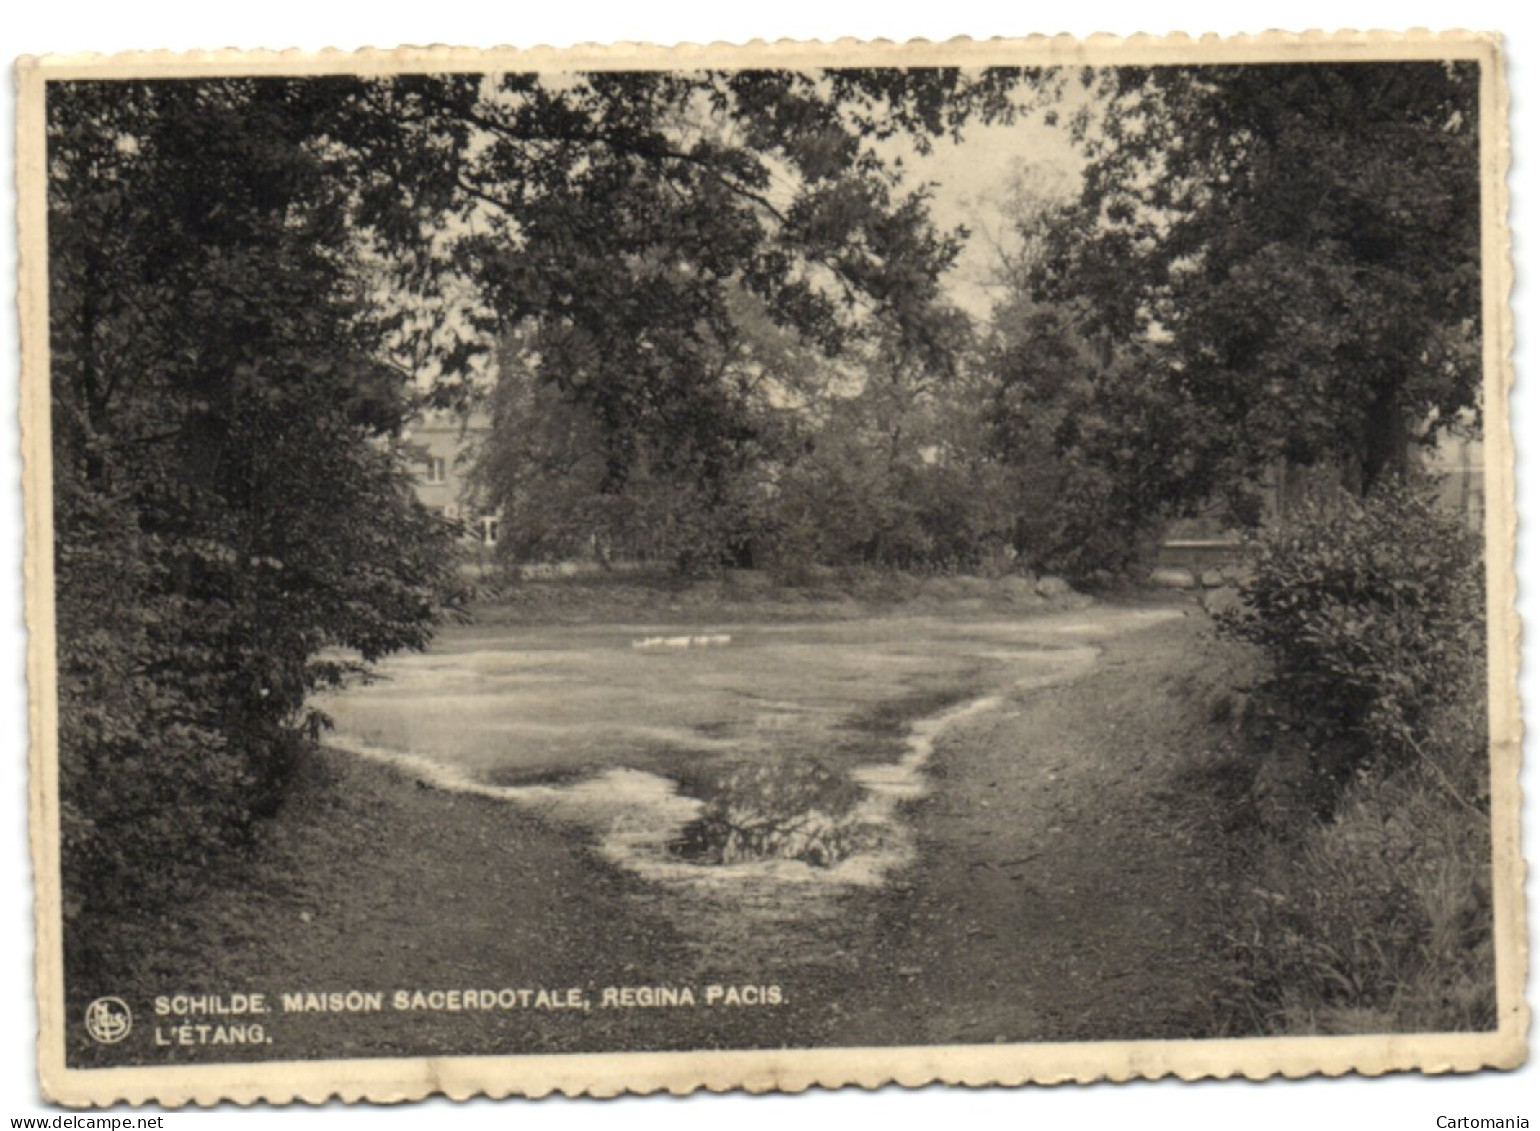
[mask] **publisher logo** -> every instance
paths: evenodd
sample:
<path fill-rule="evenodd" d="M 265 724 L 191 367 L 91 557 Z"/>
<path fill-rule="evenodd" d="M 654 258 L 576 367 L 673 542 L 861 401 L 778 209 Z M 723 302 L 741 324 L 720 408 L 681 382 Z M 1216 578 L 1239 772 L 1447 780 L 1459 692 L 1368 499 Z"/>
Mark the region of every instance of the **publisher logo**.
<path fill-rule="evenodd" d="M 85 1012 L 85 1026 L 90 1036 L 99 1043 L 112 1044 L 122 1041 L 130 1032 L 132 1025 L 132 1014 L 127 1004 L 118 997 L 108 996 L 99 998 L 90 1003 Z"/>

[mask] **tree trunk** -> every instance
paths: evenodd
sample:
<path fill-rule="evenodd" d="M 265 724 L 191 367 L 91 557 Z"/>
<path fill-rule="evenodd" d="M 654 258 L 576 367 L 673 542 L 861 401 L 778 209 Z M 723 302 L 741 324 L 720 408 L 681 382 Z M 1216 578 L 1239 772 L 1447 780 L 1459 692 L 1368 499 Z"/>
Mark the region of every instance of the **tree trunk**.
<path fill-rule="evenodd" d="M 1359 481 L 1356 485 L 1359 495 L 1367 495 L 1377 483 L 1388 475 L 1404 475 L 1409 467 L 1411 437 L 1405 416 L 1392 393 L 1386 390 L 1371 403 L 1366 417 L 1359 469 Z"/>

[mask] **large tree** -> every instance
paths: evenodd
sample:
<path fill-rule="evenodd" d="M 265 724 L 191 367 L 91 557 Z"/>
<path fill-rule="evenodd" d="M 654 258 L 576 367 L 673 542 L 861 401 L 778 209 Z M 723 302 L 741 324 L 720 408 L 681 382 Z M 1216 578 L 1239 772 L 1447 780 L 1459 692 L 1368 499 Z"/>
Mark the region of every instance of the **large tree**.
<path fill-rule="evenodd" d="M 1092 94 L 1070 122 L 1088 157 L 1082 197 L 1057 218 L 1031 294 L 1077 312 L 1076 332 L 1105 350 L 1133 350 L 1138 364 L 1120 373 L 1108 367 L 1099 380 L 1141 382 L 1156 400 L 1163 429 L 1176 429 L 1184 450 L 1140 473 L 1171 505 L 1190 505 L 1247 481 L 1275 462 L 1339 465 L 1362 491 L 1403 462 L 1408 445 L 1432 419 L 1446 424 L 1480 408 L 1478 69 L 1467 63 L 1397 62 L 1086 70 L 1081 79 Z"/>
<path fill-rule="evenodd" d="M 349 669 L 331 650 L 349 648 L 368 660 L 425 642 L 453 587 L 444 523 L 417 506 L 405 471 L 387 440 L 403 419 L 405 377 L 384 363 L 384 327 L 371 317 L 344 222 L 351 187 L 313 141 L 305 105 L 280 87 L 259 82 L 53 83 L 48 90 L 51 378 L 63 860 L 70 909 L 150 898 L 187 882 L 211 852 L 241 835 L 255 815 L 277 803 L 304 734 L 318 723 L 307 698 Z"/>

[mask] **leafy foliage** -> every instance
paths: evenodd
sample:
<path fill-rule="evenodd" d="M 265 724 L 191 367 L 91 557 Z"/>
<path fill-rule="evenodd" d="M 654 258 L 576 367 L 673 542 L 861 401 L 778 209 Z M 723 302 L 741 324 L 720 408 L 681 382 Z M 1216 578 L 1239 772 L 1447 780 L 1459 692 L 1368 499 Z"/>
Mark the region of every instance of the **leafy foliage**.
<path fill-rule="evenodd" d="M 1226 997 L 1238 1031 L 1300 1034 L 1483 1031 L 1495 1027 L 1497 1006 L 1492 925 L 1491 825 L 1488 813 L 1456 803 L 1439 780 L 1414 766 L 1408 774 L 1351 787 L 1333 821 L 1307 830 L 1299 843 L 1275 846 L 1263 856 L 1254 887 L 1231 908 L 1242 928 L 1233 940 L 1237 971 Z"/>
<path fill-rule="evenodd" d="M 858 850 L 870 847 L 880 837 L 880 830 L 862 820 L 858 804 L 865 794 L 855 782 L 812 759 L 781 758 L 732 768 L 709 786 L 700 818 L 688 824 L 671 850 L 697 862 L 729 865 L 755 859 L 776 858 L 801 860 L 816 867 L 831 867 Z"/>
<path fill-rule="evenodd" d="M 1092 97 L 1071 120 L 1088 160 L 1081 199 L 1053 216 L 1038 234 L 1042 253 L 1026 294 L 1074 313 L 1079 336 L 1106 349 L 1137 352 L 1136 366 L 1092 368 L 1087 377 L 1101 389 L 1137 383 L 1147 411 L 1098 413 L 1113 442 L 1091 447 L 1090 454 L 1116 481 L 1156 491 L 1166 510 L 1180 511 L 1252 482 L 1275 462 L 1346 465 L 1348 484 L 1361 491 L 1404 466 L 1407 445 L 1425 420 L 1448 421 L 1478 408 L 1480 369 L 1477 69 L 1464 63 L 1118 68 L 1083 72 Z M 1179 439 L 1180 448 L 1149 442 L 1160 435 Z M 1092 397 L 1127 403 L 1126 391 Z M 1119 457 L 1124 450 L 1140 453 L 1137 465 Z"/>
<path fill-rule="evenodd" d="M 1082 580 L 1140 565 L 1154 541 L 1167 510 L 1161 491 L 1164 467 L 1181 458 L 1182 440 L 1157 389 L 1138 378 L 1136 350 L 1100 348 L 1085 336 L 1070 306 L 1037 302 L 1018 291 L 997 306 L 981 364 L 991 381 L 986 405 L 987 449 L 1009 472 L 1008 496 L 1014 505 L 1012 540 L 1018 553 L 1034 569 Z"/>
<path fill-rule="evenodd" d="M 1438 509 L 1428 492 L 1398 480 L 1384 480 L 1364 499 L 1314 497 L 1294 516 L 1261 534 L 1249 559 L 1254 573 L 1240 588 L 1241 606 L 1222 623 L 1228 633 L 1261 646 L 1271 661 L 1272 673 L 1259 689 L 1275 723 L 1302 739 L 1320 767 L 1340 781 L 1347 772 L 1371 767 L 1383 771 L 1423 757 L 1440 714 L 1451 700 L 1465 706 L 1464 688 L 1479 683 L 1484 672 L 1485 618 L 1479 542 L 1458 517 Z"/>
<path fill-rule="evenodd" d="M 1233 735 L 1246 753 L 1229 764 L 1243 785 L 1228 828 L 1246 879 L 1224 895 L 1233 973 L 1217 996 L 1228 1025 L 1235 1033 L 1376 1033 L 1486 1030 L 1496 1023 L 1484 609 L 1478 542 L 1456 515 L 1440 511 L 1424 487 L 1384 477 L 1364 499 L 1343 491 L 1308 499 L 1293 517 L 1261 536 L 1252 553 L 1253 576 L 1241 589 L 1242 605 L 1220 621 L 1222 631 L 1258 646 L 1267 672 L 1244 689 Z"/>
<path fill-rule="evenodd" d="M 836 363 L 793 333 L 773 325 L 749 296 L 735 300 L 736 346 L 722 361 L 718 381 L 733 392 L 744 425 L 715 464 L 680 440 L 638 440 L 624 486 L 608 483 L 602 427 L 591 410 L 571 401 L 524 366 L 519 347 L 505 350 L 491 395 L 495 436 L 478 463 L 476 478 L 489 497 L 501 500 L 515 533 L 505 552 L 518 561 L 576 556 L 664 563 L 683 573 L 708 573 L 727 565 L 796 569 L 808 563 L 860 564 L 930 571 L 971 567 L 1008 544 L 1009 510 L 1001 505 L 1002 471 L 979 441 L 982 393 L 972 375 L 937 372 L 918 358 L 902 356 L 892 339 L 853 347 Z M 957 357 L 971 346 L 959 320 L 949 328 Z"/>
<path fill-rule="evenodd" d="M 408 410 L 403 377 L 380 362 L 382 330 L 368 319 L 339 214 L 350 186 L 312 147 L 308 107 L 293 88 L 234 80 L 215 83 L 67 83 L 49 87 L 51 380 L 64 874 L 77 911 L 181 891 L 209 858 L 277 804 L 303 738 L 323 724 L 306 697 L 358 668 L 334 650 L 350 649 L 367 661 L 425 643 L 454 582 L 443 524 L 420 509 L 386 440 Z"/>
<path fill-rule="evenodd" d="M 1004 501 L 1004 473 L 980 441 L 986 393 L 977 373 L 939 370 L 906 354 L 891 338 L 856 354 L 852 364 L 861 375 L 858 386 L 829 399 L 816 425 L 805 429 L 806 444 L 778 479 L 774 504 L 783 558 L 938 572 L 974 568 L 1009 545 L 1011 513 Z M 952 356 L 963 356 L 972 344 L 964 326 L 954 323 L 948 339 Z"/>
<path fill-rule="evenodd" d="M 1486 684 L 1478 655 L 1446 671 L 1436 699 L 1424 714 L 1414 758 L 1368 766 L 1331 796 L 1328 816 L 1272 828 L 1255 847 L 1251 883 L 1231 909 L 1237 928 L 1231 940 L 1236 972 L 1223 996 L 1237 1028 L 1248 1032 L 1321 1033 L 1489 1031 L 1496 1021 Z M 1306 781 L 1307 803 L 1322 783 Z"/>
<path fill-rule="evenodd" d="M 453 142 L 453 213 L 463 221 L 444 258 L 481 296 L 485 324 L 518 343 L 518 358 L 499 372 L 517 387 L 494 394 L 494 439 L 481 480 L 492 502 L 534 519 L 533 537 L 513 553 L 553 551 L 588 519 L 588 535 L 609 543 L 635 542 L 641 528 L 660 532 L 683 569 L 711 568 L 770 541 L 777 524 L 765 508 L 778 478 L 806 441 L 797 414 L 829 379 L 830 358 L 852 345 L 889 350 L 934 373 L 955 371 L 955 316 L 940 299 L 939 277 L 955 258 L 959 237 L 933 230 L 925 190 L 904 190 L 890 154 L 901 137 L 921 151 L 971 118 L 1008 119 L 1016 72 L 896 71 L 641 73 L 582 75 L 563 85 L 512 74 L 484 86 L 440 76 L 388 91 L 398 114 L 439 139 L 464 122 L 472 131 Z M 578 472 L 579 513 L 560 521 L 539 482 L 563 462 Z M 527 437 L 532 400 L 552 404 L 540 389 L 556 391 L 568 430 L 532 444 Z M 475 396 L 465 384 L 446 379 L 437 393 L 446 402 Z"/>

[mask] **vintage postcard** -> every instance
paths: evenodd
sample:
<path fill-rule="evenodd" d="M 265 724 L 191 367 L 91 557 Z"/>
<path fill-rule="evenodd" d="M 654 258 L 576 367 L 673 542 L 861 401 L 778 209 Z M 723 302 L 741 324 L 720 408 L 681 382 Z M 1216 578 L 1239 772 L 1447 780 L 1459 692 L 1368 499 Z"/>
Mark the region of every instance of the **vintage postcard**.
<path fill-rule="evenodd" d="M 1506 103 L 1500 40 L 1480 33 L 919 42 L 30 58 L 20 61 L 18 144 L 39 1065 L 45 1095 L 65 1105 L 585 1094 L 1479 1070 L 1523 1063 L 1529 1022 L 1519 821 Z"/>

